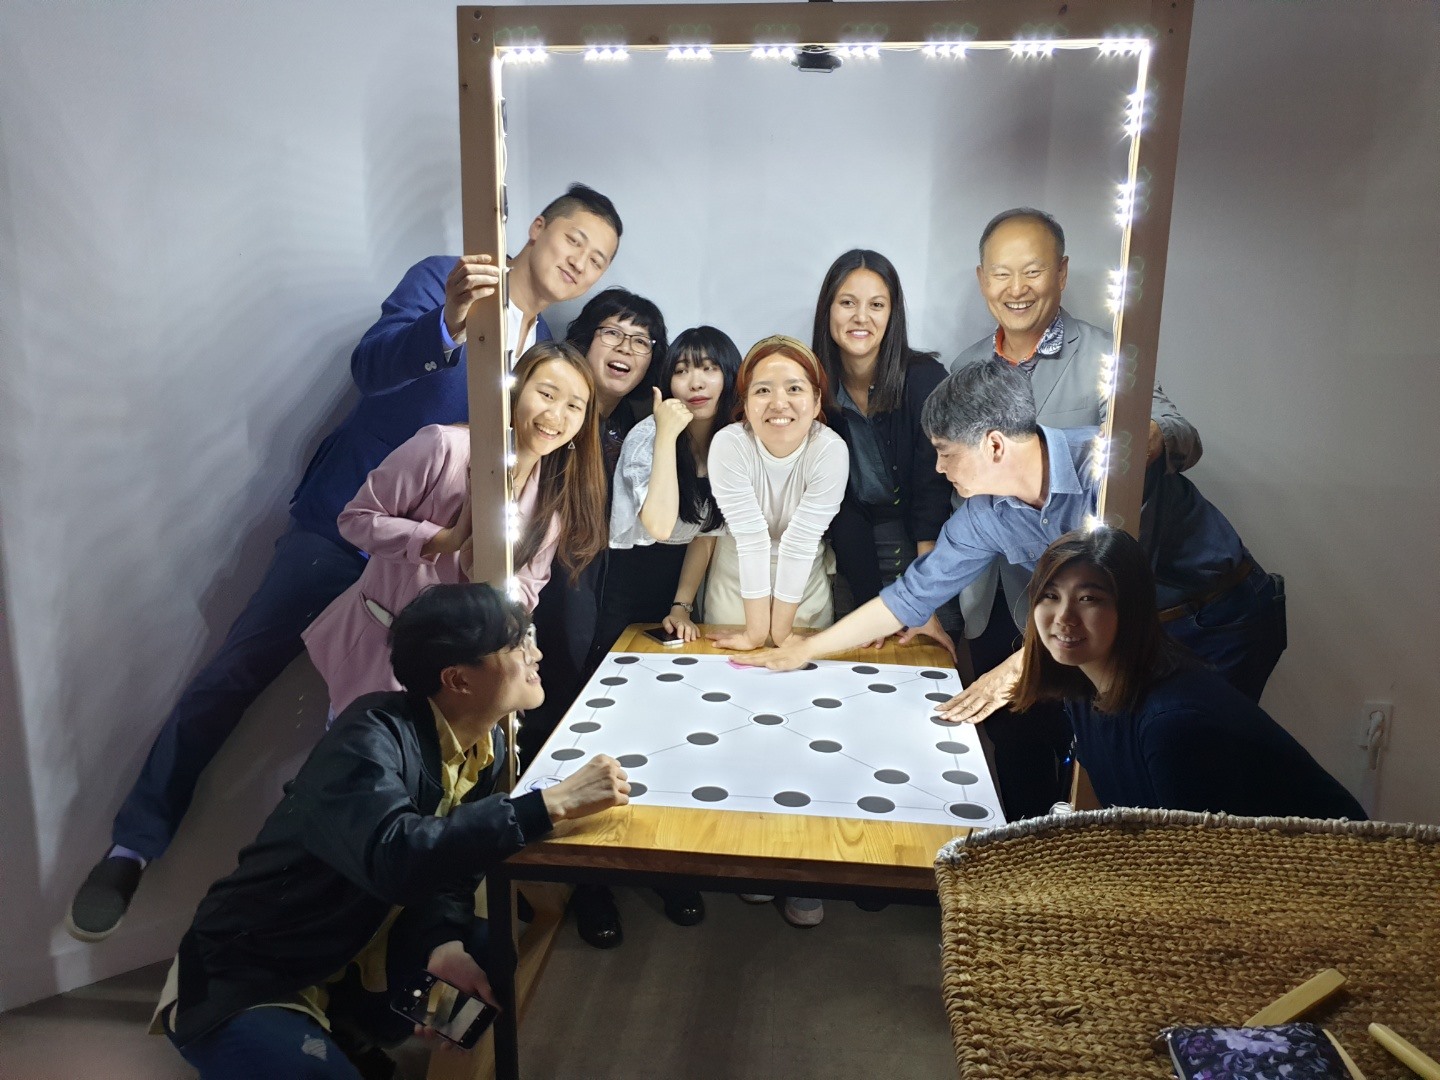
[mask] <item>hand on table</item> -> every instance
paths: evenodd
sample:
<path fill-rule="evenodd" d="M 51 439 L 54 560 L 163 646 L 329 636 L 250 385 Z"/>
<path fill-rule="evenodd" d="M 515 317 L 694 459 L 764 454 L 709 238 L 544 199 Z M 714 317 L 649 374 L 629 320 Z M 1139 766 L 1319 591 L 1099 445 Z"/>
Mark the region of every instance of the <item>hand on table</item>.
<path fill-rule="evenodd" d="M 542 789 L 542 797 L 552 822 L 588 816 L 614 806 L 628 803 L 630 787 L 627 773 L 614 758 L 600 753 L 557 785 Z"/>
<path fill-rule="evenodd" d="M 750 653 L 733 658 L 732 663 L 743 666 L 763 667 L 775 671 L 788 671 L 800 669 L 810 660 L 799 647 L 804 638 L 797 640 L 794 634 L 783 646 Z"/>
<path fill-rule="evenodd" d="M 699 636 L 699 629 L 684 609 L 672 606 L 670 614 L 666 616 L 661 625 L 668 634 L 680 636 L 683 642 L 688 643 L 697 640 Z"/>
<path fill-rule="evenodd" d="M 746 652 L 760 648 L 766 644 L 766 639 L 762 636 L 753 633 L 744 628 L 738 630 L 724 631 L 718 631 L 710 634 L 709 638 L 718 648 L 737 651 Z"/>
<path fill-rule="evenodd" d="M 995 711 L 1009 703 L 1019 679 L 1022 654 L 1017 652 L 995 668 L 978 678 L 966 689 L 937 708 L 935 713 L 945 720 L 952 722 L 980 723 Z"/>
<path fill-rule="evenodd" d="M 451 339 L 458 345 L 463 344 L 466 336 L 466 321 L 471 305 L 477 300 L 493 295 L 500 282 L 500 270 L 491 255 L 466 255 L 459 259 L 447 277 L 442 317 Z"/>
<path fill-rule="evenodd" d="M 434 949 L 430 955 L 426 970 L 464 993 L 480 999 L 497 1008 L 499 1004 L 483 970 L 464 948 L 459 940 L 444 943 Z M 433 1027 L 416 1024 L 414 1033 L 442 1047 L 459 1048 L 438 1034 Z"/>
<path fill-rule="evenodd" d="M 956 645 L 951 637 L 942 627 L 937 615 L 933 614 L 923 626 L 915 628 L 904 628 L 897 636 L 897 645 L 908 645 L 916 636 L 926 635 L 947 651 L 953 664 L 958 662 Z M 878 644 L 883 644 L 884 639 L 881 640 Z"/>

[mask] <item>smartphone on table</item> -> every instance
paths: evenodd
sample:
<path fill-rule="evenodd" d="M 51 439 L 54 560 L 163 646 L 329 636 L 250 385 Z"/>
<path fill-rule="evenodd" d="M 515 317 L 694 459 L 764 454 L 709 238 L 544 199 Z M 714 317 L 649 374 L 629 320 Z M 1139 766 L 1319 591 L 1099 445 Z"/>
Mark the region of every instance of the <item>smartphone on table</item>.
<path fill-rule="evenodd" d="M 396 991 L 391 1001 L 392 1010 L 419 1025 L 431 1028 L 442 1037 L 464 1049 L 471 1049 L 498 1013 L 498 1009 L 481 999 L 469 995 L 427 971 L 422 971 Z"/>
<path fill-rule="evenodd" d="M 684 644 L 684 639 L 679 633 L 673 634 L 665 630 L 663 626 L 644 630 L 645 635 L 655 641 L 667 647 L 677 647 Z"/>

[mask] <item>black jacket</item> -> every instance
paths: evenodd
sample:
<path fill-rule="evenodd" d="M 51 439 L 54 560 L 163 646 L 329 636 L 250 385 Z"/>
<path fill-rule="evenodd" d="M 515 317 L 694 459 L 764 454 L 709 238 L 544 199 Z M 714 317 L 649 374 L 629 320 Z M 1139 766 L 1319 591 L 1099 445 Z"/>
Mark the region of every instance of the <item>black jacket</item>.
<path fill-rule="evenodd" d="M 901 515 L 909 539 L 914 542 L 935 541 L 952 511 L 950 483 L 935 470 L 936 452 L 921 429 L 920 418 L 924 402 L 947 373 L 942 364 L 926 356 L 907 365 L 901 402 L 895 410 L 871 416 L 881 437 L 883 451 L 898 493 Z M 846 495 L 829 531 L 839 573 L 847 579 L 857 606 L 878 595 L 881 585 L 870 514 L 857 497 L 853 482 L 847 485 Z M 850 428 L 844 410 L 836 407 L 828 418 L 833 429 L 851 446 Z"/>
<path fill-rule="evenodd" d="M 474 892 L 486 870 L 550 831 L 551 824 L 539 792 L 518 796 L 490 795 L 505 760 L 501 730 L 495 730 L 495 764 L 446 818 L 433 816 L 443 794 L 439 740 L 427 699 L 399 691 L 365 695 L 344 710 L 310 755 L 253 842 L 240 852 L 237 870 L 210 888 L 179 948 L 178 999 L 172 1022 L 179 1046 L 196 1039 L 236 1013 L 261 1003 L 284 1000 L 340 971 L 373 937 L 394 905 L 405 907 L 426 949 L 466 937 L 473 919 Z"/>

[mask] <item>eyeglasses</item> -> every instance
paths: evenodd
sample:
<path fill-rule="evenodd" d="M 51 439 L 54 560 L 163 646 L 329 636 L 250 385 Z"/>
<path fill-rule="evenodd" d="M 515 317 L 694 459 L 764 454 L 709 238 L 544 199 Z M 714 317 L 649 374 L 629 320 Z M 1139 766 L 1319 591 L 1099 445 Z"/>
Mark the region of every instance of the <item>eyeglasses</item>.
<path fill-rule="evenodd" d="M 603 326 L 597 329 L 595 336 L 609 347 L 617 350 L 623 342 L 629 341 L 633 354 L 647 356 L 651 354 L 654 343 L 650 337 L 644 334 L 628 334 L 616 327 L 610 326 Z"/>

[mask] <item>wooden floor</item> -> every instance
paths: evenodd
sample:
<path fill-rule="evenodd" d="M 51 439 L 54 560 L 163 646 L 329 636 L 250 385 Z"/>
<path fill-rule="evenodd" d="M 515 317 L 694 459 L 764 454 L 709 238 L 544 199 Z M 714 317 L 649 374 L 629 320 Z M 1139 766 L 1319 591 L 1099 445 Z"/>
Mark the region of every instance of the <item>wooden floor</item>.
<path fill-rule="evenodd" d="M 940 993 L 938 909 L 894 907 L 871 914 L 848 904 L 828 903 L 822 926 L 801 932 L 786 925 L 774 907 L 752 907 L 729 895 L 707 894 L 710 915 L 700 926 L 682 929 L 666 921 L 653 892 L 618 890 L 627 941 L 620 949 L 600 953 L 578 941 L 572 921 L 562 926 L 546 972 L 521 1029 L 522 1062 L 532 1080 L 849 1080 L 939 1080 L 956 1075 Z M 0 1016 L 0 1077 L 10 1080 L 181 1080 L 195 1075 L 163 1038 L 145 1033 L 167 967 L 164 963 Z M 403 1056 L 403 1080 L 417 1080 L 425 1074 L 424 1051 L 410 1048 Z"/>

